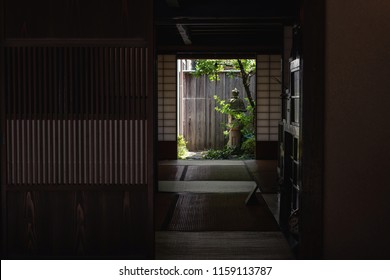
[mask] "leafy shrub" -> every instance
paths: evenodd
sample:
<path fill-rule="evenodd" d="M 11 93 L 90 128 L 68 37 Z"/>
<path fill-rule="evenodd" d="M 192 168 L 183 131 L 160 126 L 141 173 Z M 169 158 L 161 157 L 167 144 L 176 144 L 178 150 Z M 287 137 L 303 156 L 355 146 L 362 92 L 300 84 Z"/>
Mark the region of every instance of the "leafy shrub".
<path fill-rule="evenodd" d="M 253 155 L 255 151 L 256 142 L 255 139 L 254 135 L 251 135 L 250 137 L 245 140 L 244 141 L 241 146 L 241 149 L 243 153 L 249 155 Z"/>
<path fill-rule="evenodd" d="M 188 151 L 187 146 L 186 148 L 187 141 L 185 141 L 184 136 L 179 134 L 177 137 L 177 150 L 178 155 L 177 155 L 179 159 L 185 159 L 187 155 Z"/>
<path fill-rule="evenodd" d="M 214 97 L 216 104 L 215 110 L 222 114 L 231 115 L 233 118 L 233 122 L 230 124 L 225 124 L 227 130 L 223 133 L 228 136 L 229 130 L 233 127 L 240 127 L 242 135 L 254 135 L 254 110 L 249 104 L 246 108 L 247 112 L 238 112 L 231 109 L 231 105 L 225 100 L 222 100 L 219 96 L 214 95 Z M 246 97 L 245 100 L 249 103 Z"/>
<path fill-rule="evenodd" d="M 229 159 L 232 155 L 236 154 L 237 151 L 238 150 L 232 147 L 225 147 L 225 148 L 221 150 L 211 149 L 205 152 L 205 153 L 203 156 L 204 159 Z"/>

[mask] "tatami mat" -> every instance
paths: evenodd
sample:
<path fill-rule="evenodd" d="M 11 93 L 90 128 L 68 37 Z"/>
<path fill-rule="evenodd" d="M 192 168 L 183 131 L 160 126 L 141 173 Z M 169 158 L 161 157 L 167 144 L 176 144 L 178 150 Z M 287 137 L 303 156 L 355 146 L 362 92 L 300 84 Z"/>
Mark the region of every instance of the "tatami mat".
<path fill-rule="evenodd" d="M 219 181 L 252 181 L 251 177 L 245 166 L 188 166 L 188 168 L 184 178 L 185 181 L 212 181 L 210 180 Z"/>
<path fill-rule="evenodd" d="M 159 181 L 168 181 L 172 180 L 181 181 L 254 181 L 250 175 L 246 166 L 240 165 L 233 166 L 231 165 L 226 166 L 212 165 L 196 166 L 164 165 L 159 165 Z"/>
<path fill-rule="evenodd" d="M 223 181 L 159 181 L 158 188 L 160 192 L 175 192 L 179 193 L 182 192 L 205 193 L 249 193 L 257 184 L 253 181 L 229 181 L 231 182 Z"/>
<path fill-rule="evenodd" d="M 188 193 L 179 195 L 177 202 L 170 221 L 166 229 L 176 231 L 214 231 L 218 230 L 223 231 L 275 231 L 279 230 L 278 225 L 268 208 L 260 193 L 258 196 L 258 203 L 253 205 L 246 205 L 245 201 L 247 194 L 224 193 L 204 194 L 195 194 Z"/>
<path fill-rule="evenodd" d="M 184 232 L 162 231 L 157 231 L 155 236 L 156 252 L 156 259 L 185 260 L 219 260 L 223 259 L 234 260 L 279 260 L 293 259 L 294 257 L 285 238 L 281 232 L 243 232 L 239 231 L 231 232 Z"/>
<path fill-rule="evenodd" d="M 207 165 L 211 166 L 216 165 L 220 166 L 241 165 L 245 165 L 243 161 L 241 160 L 162 160 L 164 161 L 159 161 L 159 165 L 183 165 L 202 166 Z"/>

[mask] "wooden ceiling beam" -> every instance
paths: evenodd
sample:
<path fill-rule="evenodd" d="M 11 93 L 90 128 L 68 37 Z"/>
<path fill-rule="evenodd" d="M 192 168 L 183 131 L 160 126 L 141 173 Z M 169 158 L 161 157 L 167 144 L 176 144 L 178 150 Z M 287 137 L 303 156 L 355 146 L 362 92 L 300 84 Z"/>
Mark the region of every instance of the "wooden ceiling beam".
<path fill-rule="evenodd" d="M 160 53 L 202 53 L 207 54 L 234 53 L 239 53 L 243 54 L 248 53 L 256 53 L 260 52 L 266 54 L 278 54 L 282 52 L 282 46 L 278 44 L 261 44 L 255 45 L 252 44 L 248 45 L 242 45 L 238 46 L 234 45 L 157 45 L 157 52 Z"/>
<path fill-rule="evenodd" d="M 218 18 L 195 18 L 179 17 L 177 18 L 157 18 L 155 22 L 156 26 L 162 26 L 179 24 L 187 26 L 195 25 L 200 26 L 280 26 L 284 23 L 292 20 L 293 19 L 284 17 L 266 18 L 240 18 L 236 17 Z"/>

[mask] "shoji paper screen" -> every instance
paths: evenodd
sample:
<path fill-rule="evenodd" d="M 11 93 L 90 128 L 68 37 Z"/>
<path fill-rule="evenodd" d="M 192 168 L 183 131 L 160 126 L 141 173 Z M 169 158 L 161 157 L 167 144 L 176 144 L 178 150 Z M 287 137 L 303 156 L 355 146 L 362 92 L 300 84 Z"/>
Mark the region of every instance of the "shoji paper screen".
<path fill-rule="evenodd" d="M 158 58 L 158 141 L 176 141 L 177 133 L 177 111 L 176 107 L 177 99 L 177 64 L 175 55 L 159 55 Z"/>
<path fill-rule="evenodd" d="M 282 80 L 281 75 L 281 55 L 258 55 L 257 58 L 257 105 L 257 141 L 278 141 L 278 124 L 281 117 L 281 101 L 280 97 L 282 88 L 281 83 Z"/>

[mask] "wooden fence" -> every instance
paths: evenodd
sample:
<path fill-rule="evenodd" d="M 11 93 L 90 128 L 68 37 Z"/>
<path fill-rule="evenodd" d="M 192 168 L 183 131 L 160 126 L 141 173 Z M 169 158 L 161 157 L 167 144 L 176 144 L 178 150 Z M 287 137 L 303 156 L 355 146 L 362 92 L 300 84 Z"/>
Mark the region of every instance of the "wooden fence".
<path fill-rule="evenodd" d="M 246 94 L 240 77 L 230 77 L 227 72 L 219 75 L 219 81 L 214 82 L 209 80 L 207 76 L 196 77 L 189 72 L 185 72 L 183 76 L 183 91 L 179 101 L 179 106 L 181 106 L 181 115 L 179 118 L 179 133 L 183 134 L 186 141 L 188 141 L 187 148 L 191 151 L 201 151 L 213 148 L 222 148 L 227 141 L 223 134 L 227 120 L 227 116 L 220 113 L 215 110 L 216 103 L 214 99 L 214 95 L 218 95 L 221 99 L 228 100 L 231 98 L 231 91 L 236 87 L 240 92 L 240 97 L 245 98 Z M 250 86 L 253 97 L 255 98 L 255 78 L 253 75 Z"/>

